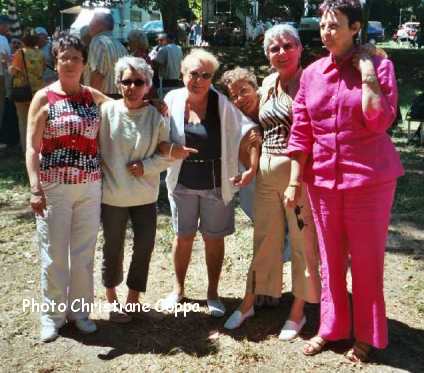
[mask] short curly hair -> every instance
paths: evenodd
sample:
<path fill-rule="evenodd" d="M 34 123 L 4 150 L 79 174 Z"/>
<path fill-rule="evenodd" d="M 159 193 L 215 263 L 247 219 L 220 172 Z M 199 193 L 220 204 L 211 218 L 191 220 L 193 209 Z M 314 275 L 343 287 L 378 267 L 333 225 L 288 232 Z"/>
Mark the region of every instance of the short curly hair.
<path fill-rule="evenodd" d="M 57 63 L 58 53 L 72 48 L 80 52 L 83 58 L 83 63 L 86 64 L 87 60 L 87 49 L 80 39 L 78 37 L 71 35 L 66 35 L 59 37 L 59 39 L 53 43 L 52 51 Z"/>
<path fill-rule="evenodd" d="M 343 14 L 348 18 L 349 26 L 350 26 L 356 22 L 358 22 L 363 26 L 363 15 L 362 8 L 361 4 L 359 0 L 324 0 L 319 7 L 321 15 L 329 11 L 338 11 Z"/>
<path fill-rule="evenodd" d="M 228 89 L 230 85 L 236 82 L 241 81 L 245 81 L 249 84 L 256 90 L 258 89 L 258 85 L 256 77 L 254 73 L 245 68 L 237 67 L 236 68 L 226 71 L 221 77 L 218 83 L 219 85 L 225 92 L 228 96 Z"/>

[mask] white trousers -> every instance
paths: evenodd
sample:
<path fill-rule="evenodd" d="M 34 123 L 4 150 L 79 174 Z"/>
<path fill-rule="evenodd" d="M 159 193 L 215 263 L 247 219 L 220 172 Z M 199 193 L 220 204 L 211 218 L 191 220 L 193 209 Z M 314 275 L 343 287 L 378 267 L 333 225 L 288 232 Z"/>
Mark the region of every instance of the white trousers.
<path fill-rule="evenodd" d="M 101 181 L 91 183 L 71 185 L 63 184 L 51 184 L 43 186 L 47 202 L 47 208 L 44 212 L 44 217 L 37 216 L 37 236 L 39 245 L 41 261 L 41 276 L 42 304 L 41 321 L 42 325 L 54 324 L 58 328 L 64 324 L 67 317 L 70 321 L 85 318 L 90 314 L 88 308 L 82 309 L 83 304 L 92 304 L 94 296 L 93 277 L 94 252 L 100 221 Z"/>

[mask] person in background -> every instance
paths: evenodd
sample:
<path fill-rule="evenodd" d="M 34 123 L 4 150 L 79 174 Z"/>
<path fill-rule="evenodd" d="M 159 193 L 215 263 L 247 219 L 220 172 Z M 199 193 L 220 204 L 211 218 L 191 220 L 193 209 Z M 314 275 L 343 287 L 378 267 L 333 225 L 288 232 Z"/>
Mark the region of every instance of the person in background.
<path fill-rule="evenodd" d="M 37 42 L 38 47 L 42 52 L 44 57 L 45 65 L 45 69 L 43 73 L 43 79 L 45 86 L 57 80 L 57 75 L 54 68 L 54 60 L 52 52 L 52 44 L 49 38 L 47 30 L 43 27 L 39 27 L 34 28 L 35 33 L 38 37 L 38 44 Z"/>
<path fill-rule="evenodd" d="M 287 223 L 289 233 L 292 267 L 292 292 L 294 297 L 289 316 L 282 329 L 279 338 L 285 341 L 294 338 L 306 323 L 304 308 L 305 302 L 319 303 L 320 291 L 319 265 L 317 241 L 311 210 L 305 190 L 297 205 L 291 208 L 285 208 L 283 194 L 286 187 L 296 187 L 290 181 L 291 160 L 286 154 L 292 120 L 292 103 L 297 92 L 302 71 L 300 64 L 302 46 L 297 30 L 290 25 L 282 24 L 268 29 L 264 38 L 264 51 L 272 67 L 276 72 L 266 77 L 262 83 L 258 117 L 263 131 L 262 153 L 260 159 L 260 167 L 257 176 L 254 200 L 254 254 L 248 275 L 244 299 L 239 307 L 226 322 L 224 327 L 228 329 L 238 328 L 245 319 L 254 315 L 254 304 L 257 294 L 279 298 L 282 290 L 282 260 L 281 249 L 284 242 Z M 246 107 L 256 101 L 249 97 L 243 97 L 253 93 L 246 81 L 240 81 L 229 85 L 229 93 L 235 103 Z M 253 106 L 250 110 L 254 114 Z"/>
<path fill-rule="evenodd" d="M 231 104 L 223 94 L 217 92 L 211 85 L 213 76 L 219 66 L 219 62 L 213 54 L 201 49 L 194 49 L 182 61 L 182 73 L 185 87 L 169 92 L 165 98 L 169 111 L 171 127 L 171 145 L 160 151 L 176 160 L 168 170 L 166 179 L 175 235 L 173 246 L 173 258 L 175 274 L 174 290 L 161 302 L 163 308 L 173 308 L 184 296 L 184 287 L 186 274 L 190 260 L 194 240 L 197 230 L 201 232 L 205 247 L 208 278 L 207 303 L 210 314 L 214 317 L 222 317 L 225 313 L 225 307 L 218 297 L 218 287 L 224 255 L 224 237 L 234 232 L 234 208 L 233 197 L 237 189 L 230 179 L 239 175 L 238 154 L 240 142 L 256 125 Z M 254 177 L 254 170 L 250 169 L 236 182 L 240 186 L 247 185 Z"/>
<path fill-rule="evenodd" d="M 390 60 L 377 54 L 371 54 L 369 48 L 357 47 L 355 41 L 361 29 L 362 19 L 362 8 L 359 0 L 326 0 L 320 5 L 321 15 L 320 26 L 321 38 L 330 55 L 320 59 L 305 69 L 300 82 L 300 86 L 293 108 L 294 122 L 289 140 L 288 153 L 292 160 L 290 182 L 294 187 L 285 190 L 285 199 L 288 206 L 296 205 L 302 190 L 302 179 L 307 183 L 314 219 L 316 224 L 321 260 L 322 291 L 320 328 L 316 336 L 307 342 L 303 351 L 306 356 L 320 353 L 327 342 L 351 338 L 353 325 L 354 344 L 345 356 L 354 362 L 366 361 L 372 348 L 385 348 L 388 343 L 388 335 L 383 286 L 384 280 L 384 254 L 397 178 L 404 173 L 399 156 L 386 131 L 396 118 L 398 94 L 394 66 Z M 349 265 L 351 269 L 352 285 L 352 304 L 348 295 L 346 275 Z"/>
<path fill-rule="evenodd" d="M 120 98 L 121 96 L 117 87 L 114 82 L 114 68 L 115 64 L 119 58 L 129 54 L 126 48 L 114 37 L 112 32 L 114 28 L 114 20 L 111 14 L 106 12 L 98 11 L 94 15 L 89 24 L 89 31 L 92 38 L 89 48 L 88 59 L 89 76 L 91 80 L 87 84 L 112 98 Z"/>
<path fill-rule="evenodd" d="M 151 66 L 151 60 L 149 56 L 149 42 L 147 36 L 144 32 L 140 30 L 134 29 L 129 32 L 127 38 L 129 51 L 132 56 L 142 58 Z"/>
<path fill-rule="evenodd" d="M 8 40 L 9 32 L 10 18 L 4 15 L 0 15 L 0 131 L 3 130 L 3 120 L 5 107 L 6 93 L 6 77 L 8 65 L 11 57 L 11 51 Z M 0 148 L 4 148 L 8 145 L 1 143 Z"/>
<path fill-rule="evenodd" d="M 183 84 L 180 79 L 181 67 L 181 63 L 183 56 L 181 47 L 175 44 L 175 40 L 174 36 L 165 34 L 165 35 L 160 36 L 160 42 L 163 46 L 158 50 L 157 54 L 152 61 L 155 67 L 157 68 L 160 81 L 160 89 L 162 96 L 171 90 L 179 87 Z"/>
<path fill-rule="evenodd" d="M 140 312 L 139 295 L 146 290 L 150 260 L 155 241 L 157 208 L 156 203 L 159 191 L 160 175 L 170 164 L 168 158 L 155 153 L 160 142 L 169 142 L 169 124 L 155 108 L 147 103 L 144 98 L 149 91 L 152 83 L 153 71 L 144 59 L 130 56 L 120 57 L 115 66 L 115 81 L 123 96 L 123 100 L 113 100 L 102 105 L 101 112 L 102 123 L 100 130 L 99 141 L 102 154 L 103 182 L 102 205 L 102 220 L 105 242 L 103 248 L 102 278 L 106 291 L 106 297 L 109 303 L 119 302 L 116 289 L 123 279 L 124 244 L 128 219 L 134 232 L 132 255 L 127 278 L 128 293 L 125 301 L 126 309 L 111 310 L 109 316 L 111 321 L 123 323 L 131 321 L 130 311 L 134 315 Z"/>
<path fill-rule="evenodd" d="M 33 30 L 27 30 L 22 37 L 23 48 L 16 51 L 14 55 L 10 66 L 9 71 L 12 76 L 12 83 L 13 87 L 21 87 L 29 83 L 33 94 L 44 86 L 43 75 L 45 68 L 45 61 L 42 51 L 38 49 L 38 36 L 31 31 Z M 26 149 L 26 142 L 27 124 L 28 112 L 31 101 L 25 102 L 15 102 L 19 125 L 19 129 L 20 141 L 22 150 L 25 155 Z"/>
<path fill-rule="evenodd" d="M 19 39 L 21 38 L 13 37 L 10 42 L 10 46 L 12 54 L 12 55 L 19 49 L 23 47 L 22 41 Z"/>
<path fill-rule="evenodd" d="M 80 81 L 87 55 L 85 48 L 78 38 L 71 35 L 58 39 L 53 48 L 59 80 L 37 92 L 32 100 L 29 113 L 28 142 L 26 161 L 31 191 L 30 204 L 36 216 L 36 226 L 41 265 L 41 284 L 43 308 L 41 314 L 41 327 L 40 338 L 42 342 L 50 342 L 57 338 L 59 329 L 68 321 L 72 321 L 77 329 L 83 333 L 94 333 L 97 329 L 96 324 L 88 318 L 89 313 L 81 304 L 92 304 L 94 296 L 93 281 L 94 252 L 100 220 L 101 182 L 101 172 L 97 138 L 100 125 L 99 105 L 108 98 L 92 88 L 80 85 Z M 66 305 L 66 309 L 58 308 L 60 304 Z"/>

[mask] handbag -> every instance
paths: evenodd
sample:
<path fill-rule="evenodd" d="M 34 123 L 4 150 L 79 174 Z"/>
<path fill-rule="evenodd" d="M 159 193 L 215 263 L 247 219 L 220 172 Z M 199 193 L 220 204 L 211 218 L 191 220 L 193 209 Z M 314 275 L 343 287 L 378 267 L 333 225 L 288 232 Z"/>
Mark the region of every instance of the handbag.
<path fill-rule="evenodd" d="M 13 80 L 12 78 L 12 85 L 10 95 L 10 99 L 15 102 L 28 102 L 32 100 L 33 95 L 31 85 L 30 86 L 27 70 L 24 52 L 21 50 L 22 55 L 23 59 L 26 82 L 26 84 L 24 85 L 19 87 L 15 87 L 13 83 L 14 78 Z"/>

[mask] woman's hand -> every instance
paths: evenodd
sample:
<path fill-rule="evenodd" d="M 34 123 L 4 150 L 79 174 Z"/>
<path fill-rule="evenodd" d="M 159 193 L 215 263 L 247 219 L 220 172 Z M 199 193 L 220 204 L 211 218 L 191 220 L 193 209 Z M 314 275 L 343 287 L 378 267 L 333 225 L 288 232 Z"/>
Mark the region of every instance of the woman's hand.
<path fill-rule="evenodd" d="M 30 204 L 33 211 L 36 215 L 41 215 L 39 216 L 44 217 L 44 211 L 46 208 L 46 199 L 43 191 L 41 189 L 36 192 L 31 192 Z"/>
<path fill-rule="evenodd" d="M 353 57 L 353 65 L 360 71 L 362 75 L 366 75 L 371 73 L 375 75 L 375 71 L 372 59 L 373 56 L 377 56 L 387 58 L 387 54 L 384 50 L 380 48 L 376 48 L 373 44 L 369 43 L 362 45 L 358 48 Z"/>
<path fill-rule="evenodd" d="M 239 187 L 244 187 L 248 185 L 253 179 L 255 176 L 255 174 L 252 168 L 249 168 L 249 169 L 243 172 L 243 173 L 231 178 L 230 179 L 234 186 Z"/>
<path fill-rule="evenodd" d="M 187 147 L 183 145 L 173 144 L 172 148 L 169 155 L 171 159 L 184 159 L 188 158 L 191 154 L 197 154 L 198 150 L 194 148 Z"/>
<path fill-rule="evenodd" d="M 284 193 L 284 203 L 286 207 L 290 208 L 294 208 L 297 204 L 300 198 L 301 194 L 301 186 L 300 184 L 298 185 L 288 185 Z"/>
<path fill-rule="evenodd" d="M 246 146 L 249 147 L 256 143 L 260 145 L 262 142 L 262 138 L 260 130 L 258 128 L 254 128 L 250 130 L 247 136 L 247 141 Z"/>
<path fill-rule="evenodd" d="M 130 173 L 135 177 L 142 177 L 144 174 L 144 169 L 142 161 L 132 161 L 127 164 L 127 168 Z"/>

